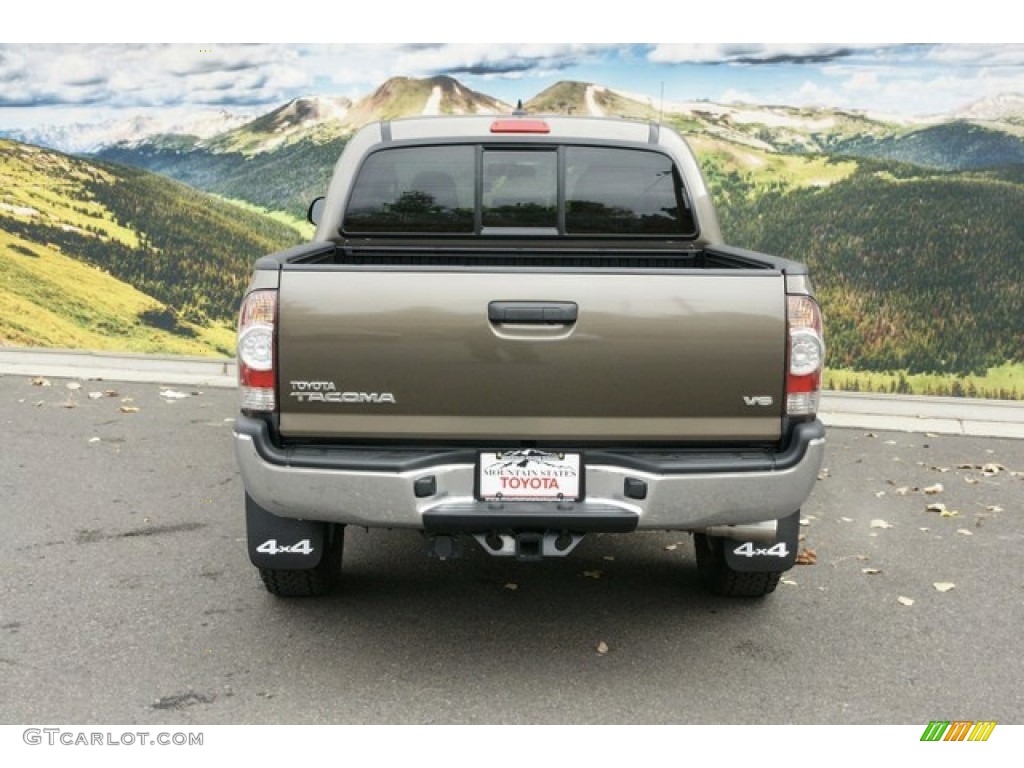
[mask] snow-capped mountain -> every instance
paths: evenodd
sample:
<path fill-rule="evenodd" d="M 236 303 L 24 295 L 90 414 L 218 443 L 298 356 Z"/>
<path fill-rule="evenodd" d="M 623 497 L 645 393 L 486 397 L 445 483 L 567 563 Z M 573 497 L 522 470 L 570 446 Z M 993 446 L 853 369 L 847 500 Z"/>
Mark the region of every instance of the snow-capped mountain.
<path fill-rule="evenodd" d="M 972 102 L 953 113 L 950 117 L 954 119 L 1019 122 L 1024 121 L 1024 94 L 1016 93 L 1006 93 Z"/>
<path fill-rule="evenodd" d="M 2 135 L 24 143 L 46 147 L 73 154 L 87 154 L 115 144 L 134 145 L 156 136 L 166 134 L 195 136 L 199 139 L 209 138 L 238 127 L 252 119 L 252 115 L 232 113 L 222 110 L 204 110 L 199 112 L 140 115 L 91 123 L 84 122 L 61 125 L 45 125 L 28 129 L 15 129 L 0 131 Z"/>

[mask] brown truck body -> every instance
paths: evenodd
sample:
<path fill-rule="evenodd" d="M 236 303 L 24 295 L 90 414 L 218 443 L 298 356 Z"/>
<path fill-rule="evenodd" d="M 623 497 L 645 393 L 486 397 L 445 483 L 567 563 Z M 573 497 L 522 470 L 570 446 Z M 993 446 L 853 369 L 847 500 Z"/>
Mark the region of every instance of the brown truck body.
<path fill-rule="evenodd" d="M 694 531 L 705 576 L 759 575 L 770 588 L 795 556 L 795 517 L 818 477 L 825 434 L 815 415 L 823 354 L 819 313 L 803 265 L 725 245 L 698 165 L 680 135 L 662 126 L 618 120 L 457 117 L 403 120 L 369 125 L 351 139 L 336 168 L 313 243 L 260 259 L 241 313 L 239 354 L 244 409 L 236 426 L 236 452 L 246 485 L 251 554 L 271 591 L 283 593 L 281 578 L 316 571 L 344 524 L 423 529 L 435 554 L 450 557 L 462 536 L 473 536 L 490 554 L 537 557 L 567 554 L 588 532 L 664 529 Z M 309 524 L 292 544 L 273 534 L 275 521 Z M 721 592 L 764 594 L 767 586 Z"/>

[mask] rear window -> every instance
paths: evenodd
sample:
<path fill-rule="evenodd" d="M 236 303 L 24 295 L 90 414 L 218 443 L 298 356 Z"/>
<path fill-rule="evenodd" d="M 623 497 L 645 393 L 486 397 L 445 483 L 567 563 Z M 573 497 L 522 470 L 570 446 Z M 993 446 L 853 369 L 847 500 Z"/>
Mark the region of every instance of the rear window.
<path fill-rule="evenodd" d="M 374 233 L 472 233 L 474 228 L 475 172 L 475 147 L 466 145 L 397 148 L 376 152 L 368 157 L 358 175 L 346 212 L 344 227 L 347 231 Z"/>
<path fill-rule="evenodd" d="M 447 145 L 386 148 L 369 156 L 358 173 L 342 227 L 349 234 L 490 234 L 599 235 L 695 235 L 695 226 L 679 174 L 668 156 L 651 150 L 584 146 L 507 147 L 503 146 Z"/>
<path fill-rule="evenodd" d="M 482 161 L 482 227 L 487 228 L 556 228 L 558 224 L 557 194 L 558 156 L 556 149 L 546 150 L 485 150 Z"/>
<path fill-rule="evenodd" d="M 621 149 L 572 147 L 566 150 L 567 172 L 566 229 L 568 233 L 607 234 L 668 234 L 693 233 L 693 221 L 684 205 L 684 198 L 680 193 L 681 184 L 670 158 L 659 153 Z"/>

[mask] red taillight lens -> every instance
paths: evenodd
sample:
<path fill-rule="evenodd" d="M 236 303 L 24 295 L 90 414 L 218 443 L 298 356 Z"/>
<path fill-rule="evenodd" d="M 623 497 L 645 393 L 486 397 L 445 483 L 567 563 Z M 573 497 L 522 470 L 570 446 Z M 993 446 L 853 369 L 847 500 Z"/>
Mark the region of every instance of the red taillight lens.
<path fill-rule="evenodd" d="M 786 393 L 787 397 L 787 415 L 798 417 L 814 417 L 819 407 L 821 382 L 825 354 L 821 313 L 818 304 L 810 296 L 788 296 L 787 300 L 788 354 Z"/>
<path fill-rule="evenodd" d="M 276 317 L 277 292 L 273 290 L 259 290 L 248 294 L 243 302 L 239 317 L 237 352 L 239 381 L 241 393 L 241 406 L 243 410 L 265 412 L 274 410 L 276 406 L 275 387 L 275 365 L 274 332 Z"/>

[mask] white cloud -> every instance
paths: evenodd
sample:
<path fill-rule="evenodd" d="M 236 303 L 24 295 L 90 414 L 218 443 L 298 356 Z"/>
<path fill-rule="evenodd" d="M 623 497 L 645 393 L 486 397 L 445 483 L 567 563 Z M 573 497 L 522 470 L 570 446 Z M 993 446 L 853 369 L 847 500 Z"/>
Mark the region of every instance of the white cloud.
<path fill-rule="evenodd" d="M 905 63 L 900 66 L 867 66 L 837 65 L 822 70 L 834 83 L 826 87 L 834 94 L 832 104 L 857 109 L 867 109 L 895 114 L 923 116 L 947 113 L 984 98 L 1010 93 L 1024 93 L 1024 66 L 999 66 L 935 65 L 929 55 L 915 63 Z"/>
<path fill-rule="evenodd" d="M 876 92 L 881 86 L 879 75 L 876 71 L 855 72 L 843 85 L 844 90 L 853 93 L 867 93 Z"/>
<path fill-rule="evenodd" d="M 0 105 L 37 104 L 104 104 L 110 106 L 147 106 L 186 103 L 198 104 L 209 103 L 223 104 L 267 102 L 284 98 L 289 91 L 312 83 L 312 78 L 299 64 L 297 50 L 285 45 L 234 46 L 163 45 L 45 45 L 3 46 L 0 50 L 0 76 L 6 83 L 0 94 Z"/>
<path fill-rule="evenodd" d="M 760 101 L 757 96 L 750 92 L 730 88 L 723 93 L 717 100 L 724 104 L 754 104 Z"/>
<path fill-rule="evenodd" d="M 877 45 L 857 44 L 792 43 L 788 44 L 742 44 L 705 43 L 701 44 L 656 44 L 647 56 L 652 62 L 661 63 L 693 64 L 724 63 L 765 63 L 802 61 L 811 62 L 821 62 L 849 56 L 855 51 L 876 49 Z"/>
<path fill-rule="evenodd" d="M 925 57 L 926 61 L 939 64 L 963 67 L 1024 67 L 1024 44 L 961 44 L 959 45 L 939 45 L 929 50 Z"/>

